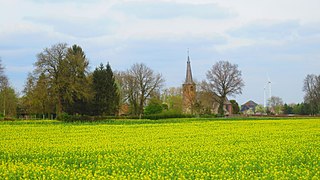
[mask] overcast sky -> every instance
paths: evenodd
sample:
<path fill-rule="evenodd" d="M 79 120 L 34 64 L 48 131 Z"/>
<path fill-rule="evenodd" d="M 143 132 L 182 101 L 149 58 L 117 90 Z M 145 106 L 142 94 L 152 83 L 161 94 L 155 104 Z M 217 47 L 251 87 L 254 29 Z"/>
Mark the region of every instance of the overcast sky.
<path fill-rule="evenodd" d="M 190 48 L 190 54 L 193 77 L 199 81 L 203 80 L 208 69 L 217 61 L 224 60 L 237 64 L 242 73 L 245 84 L 243 94 L 232 97 L 242 104 L 249 100 L 253 100 L 263 105 L 263 90 L 269 76 L 272 83 L 272 95 L 278 96 L 288 103 L 298 103 L 303 101 L 303 80 L 307 74 L 319 74 L 320 64 L 320 0 L 214 0 L 141 0 L 133 1 L 113 0 L 0 0 L 0 55 L 7 74 L 13 87 L 20 91 L 22 90 L 28 73 L 34 69 L 33 64 L 36 60 L 36 54 L 40 53 L 43 49 L 59 42 L 65 42 L 70 45 L 77 44 L 82 47 L 90 61 L 90 65 L 92 70 L 101 63 L 109 62 L 114 70 L 126 70 L 134 63 L 141 62 L 163 75 L 166 80 L 166 87 L 180 87 L 185 78 L 187 49 Z"/>

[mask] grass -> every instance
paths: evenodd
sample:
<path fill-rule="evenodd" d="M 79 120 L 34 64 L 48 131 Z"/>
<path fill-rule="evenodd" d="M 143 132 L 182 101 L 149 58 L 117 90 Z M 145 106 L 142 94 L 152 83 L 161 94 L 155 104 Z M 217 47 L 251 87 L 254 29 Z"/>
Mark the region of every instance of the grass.
<path fill-rule="evenodd" d="M 90 179 L 131 178 L 135 179 L 148 178 L 156 179 L 161 178 L 205 179 L 218 178 L 253 178 L 272 179 L 276 178 L 301 179 L 319 179 L 320 155 L 320 119 L 270 119 L 266 120 L 238 119 L 196 119 L 139 120 L 113 120 L 91 123 L 65 123 L 57 121 L 24 121 L 0 122 L 0 177 L 11 179 L 20 178 L 61 179 L 71 178 L 75 179 L 84 178 Z"/>

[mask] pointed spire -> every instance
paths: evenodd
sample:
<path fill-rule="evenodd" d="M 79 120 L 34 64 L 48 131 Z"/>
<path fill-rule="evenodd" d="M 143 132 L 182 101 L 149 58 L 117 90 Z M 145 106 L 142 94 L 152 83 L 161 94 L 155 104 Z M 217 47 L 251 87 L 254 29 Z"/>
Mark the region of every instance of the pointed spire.
<path fill-rule="evenodd" d="M 191 67 L 190 63 L 189 50 L 188 48 L 187 54 L 188 52 L 187 62 L 187 66 L 186 77 L 185 84 L 194 84 L 192 77 Z"/>

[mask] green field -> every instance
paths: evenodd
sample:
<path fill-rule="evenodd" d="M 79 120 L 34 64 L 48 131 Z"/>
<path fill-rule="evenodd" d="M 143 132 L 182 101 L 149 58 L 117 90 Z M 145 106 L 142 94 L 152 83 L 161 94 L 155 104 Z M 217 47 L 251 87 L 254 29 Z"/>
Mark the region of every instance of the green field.
<path fill-rule="evenodd" d="M 47 179 L 100 179 L 109 179 L 113 178 L 122 179 L 157 179 L 161 178 L 186 179 L 236 178 L 247 179 L 254 177 L 265 179 L 283 178 L 290 179 L 320 179 L 320 119 L 270 120 L 215 120 L 185 119 L 183 120 L 166 120 L 150 121 L 144 120 L 112 121 L 101 123 L 64 123 L 56 121 L 36 121 L 0 122 L 0 179 L 32 178 Z"/>

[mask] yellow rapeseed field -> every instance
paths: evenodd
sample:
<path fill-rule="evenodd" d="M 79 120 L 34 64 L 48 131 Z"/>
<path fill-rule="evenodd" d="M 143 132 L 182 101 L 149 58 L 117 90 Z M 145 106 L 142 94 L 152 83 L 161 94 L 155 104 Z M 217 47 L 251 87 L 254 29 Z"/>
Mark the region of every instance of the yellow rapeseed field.
<path fill-rule="evenodd" d="M 252 120 L 217 120 L 213 121 L 197 119 L 173 122 L 168 121 L 156 123 L 155 122 L 135 123 L 133 119 L 127 121 L 131 123 L 64 123 L 56 121 L 40 121 L 0 122 L 0 179 L 150 179 L 219 179 L 223 178 L 246 179 L 258 178 L 265 179 L 320 179 L 320 119 Z"/>

